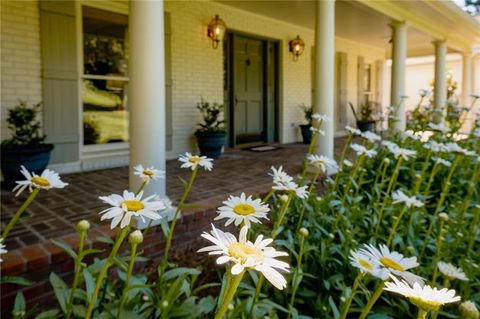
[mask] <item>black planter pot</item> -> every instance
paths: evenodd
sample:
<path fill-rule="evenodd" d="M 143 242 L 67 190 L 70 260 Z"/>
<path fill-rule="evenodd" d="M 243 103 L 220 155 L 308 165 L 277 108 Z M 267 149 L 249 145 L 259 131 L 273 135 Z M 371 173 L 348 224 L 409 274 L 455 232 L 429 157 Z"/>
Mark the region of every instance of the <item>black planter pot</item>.
<path fill-rule="evenodd" d="M 357 121 L 357 127 L 361 132 L 372 131 L 372 132 L 375 131 L 375 121 L 373 120 L 369 120 L 371 121 Z"/>
<path fill-rule="evenodd" d="M 221 155 L 223 147 L 225 144 L 226 133 L 218 132 L 219 133 L 213 132 L 200 132 L 196 131 L 195 135 L 197 139 L 197 143 L 200 150 L 201 155 L 209 158 L 216 159 Z"/>
<path fill-rule="evenodd" d="M 23 180 L 26 178 L 20 173 L 21 165 L 23 165 L 30 172 L 34 172 L 37 174 L 41 174 L 43 170 L 47 167 L 50 157 L 51 152 L 54 148 L 54 144 L 42 144 L 37 146 L 15 145 L 1 145 L 1 169 L 4 179 L 3 185 L 7 188 L 12 188 L 16 185 L 15 181 Z"/>
<path fill-rule="evenodd" d="M 303 144 L 310 144 L 312 136 L 311 125 L 309 124 L 301 124 L 300 127 L 303 140 Z"/>

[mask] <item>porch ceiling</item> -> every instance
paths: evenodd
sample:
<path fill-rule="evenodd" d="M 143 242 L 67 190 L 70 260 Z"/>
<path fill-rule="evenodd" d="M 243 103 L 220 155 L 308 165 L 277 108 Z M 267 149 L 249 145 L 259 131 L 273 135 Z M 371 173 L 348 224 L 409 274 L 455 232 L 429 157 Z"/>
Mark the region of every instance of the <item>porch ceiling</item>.
<path fill-rule="evenodd" d="M 391 31 L 388 25 L 393 19 L 369 6 L 368 0 L 364 5 L 363 1 L 356 1 L 336 0 L 336 8 L 335 31 L 337 36 L 376 47 L 386 49 L 386 58 L 390 56 L 390 46 Z M 233 7 L 297 25 L 313 30 L 315 26 L 315 1 L 305 0 L 265 1 L 219 0 L 217 1 Z M 434 54 L 432 42 L 435 38 L 411 26 L 408 30 L 408 56 L 415 56 Z M 438 23 L 449 26 L 453 30 L 457 28 L 455 23 L 449 18 L 436 12 L 428 5 L 420 1 L 401 1 L 404 11 L 417 12 L 420 18 L 435 19 Z M 456 48 L 452 48 L 448 50 L 454 52 Z M 462 34 L 459 30 L 456 34 Z"/>

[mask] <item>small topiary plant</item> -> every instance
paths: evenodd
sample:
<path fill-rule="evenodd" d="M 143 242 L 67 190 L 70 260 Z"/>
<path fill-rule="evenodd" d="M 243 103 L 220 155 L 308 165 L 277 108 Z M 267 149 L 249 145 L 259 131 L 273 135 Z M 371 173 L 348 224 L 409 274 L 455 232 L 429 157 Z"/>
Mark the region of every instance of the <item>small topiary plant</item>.
<path fill-rule="evenodd" d="M 304 118 L 309 123 L 307 124 L 311 126 L 312 124 L 313 107 L 312 106 L 308 106 L 304 104 L 303 104 L 299 106 L 302 110 L 304 113 Z"/>
<path fill-rule="evenodd" d="M 226 131 L 225 124 L 225 120 L 221 120 L 220 116 L 224 108 L 223 104 L 219 104 L 215 102 L 213 103 L 206 102 L 202 97 L 201 102 L 197 103 L 196 107 L 202 115 L 204 123 L 197 123 L 200 127 L 196 132 L 203 133 L 225 133 Z"/>
<path fill-rule="evenodd" d="M 26 101 L 19 101 L 19 103 L 14 107 L 8 110 L 8 115 L 6 121 L 8 123 L 8 127 L 12 132 L 12 137 L 2 142 L 3 146 L 24 145 L 33 146 L 45 143 L 46 136 L 41 129 L 41 124 L 37 116 L 42 104 L 38 103 L 31 106 L 28 106 Z"/>

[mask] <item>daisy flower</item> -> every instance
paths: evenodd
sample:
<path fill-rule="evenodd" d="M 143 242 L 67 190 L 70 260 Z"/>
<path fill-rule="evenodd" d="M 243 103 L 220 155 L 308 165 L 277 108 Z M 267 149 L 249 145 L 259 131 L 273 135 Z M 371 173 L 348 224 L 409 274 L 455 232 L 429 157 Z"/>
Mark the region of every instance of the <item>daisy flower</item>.
<path fill-rule="evenodd" d="M 396 159 L 398 159 L 401 157 L 406 161 L 407 161 L 412 157 L 414 157 L 417 153 L 416 151 L 403 148 L 402 148 L 397 145 L 396 147 L 392 145 L 391 146 L 387 146 L 387 147 L 392 154 L 393 154 Z"/>
<path fill-rule="evenodd" d="M 400 147 L 395 143 L 387 140 L 385 140 L 381 142 L 381 144 L 391 151 L 392 149 L 396 149 Z"/>
<path fill-rule="evenodd" d="M 351 144 L 350 147 L 355 151 L 358 156 L 363 155 L 367 156 L 368 158 L 372 158 L 376 156 L 377 152 L 375 150 L 371 149 L 370 150 L 365 147 L 362 145 L 355 143 L 353 144 Z"/>
<path fill-rule="evenodd" d="M 474 152 L 463 148 L 456 143 L 455 142 L 445 143 L 445 151 L 447 152 L 451 152 L 459 154 L 462 154 L 466 156 L 476 156 L 476 153 Z"/>
<path fill-rule="evenodd" d="M 309 186 L 298 186 L 298 184 L 292 181 L 289 182 L 284 184 L 277 184 L 272 187 L 275 190 L 290 192 L 295 193 L 296 196 L 302 199 L 303 199 L 307 198 L 308 194 L 307 187 Z"/>
<path fill-rule="evenodd" d="M 3 238 L 0 238 L 0 255 L 7 253 L 6 246 L 3 242 Z M 0 257 L 0 262 L 4 262 L 3 261 Z"/>
<path fill-rule="evenodd" d="M 404 132 L 403 131 L 402 136 L 406 138 L 410 138 L 414 140 L 421 140 L 421 136 L 420 134 L 416 134 L 416 133 L 410 130 L 408 130 Z"/>
<path fill-rule="evenodd" d="M 157 180 L 161 178 L 165 178 L 165 171 L 156 169 L 152 166 L 148 168 L 144 168 L 141 164 L 134 168 L 134 175 L 135 175 L 139 176 L 142 180 L 148 184 L 151 180 Z"/>
<path fill-rule="evenodd" d="M 361 136 L 366 139 L 370 142 L 373 143 L 381 140 L 381 137 L 378 135 L 370 131 L 366 131 L 366 132 L 361 133 Z"/>
<path fill-rule="evenodd" d="M 15 196 L 17 196 L 21 193 L 28 187 L 30 192 L 32 191 L 32 188 L 39 188 L 48 190 L 52 188 L 63 188 L 69 184 L 62 182 L 57 172 L 47 169 L 45 169 L 40 176 L 39 176 L 33 172 L 31 174 L 22 164 L 20 172 L 24 175 L 27 180 L 23 181 L 16 181 L 17 185 L 15 187 L 12 191 L 14 192 L 18 190 Z"/>
<path fill-rule="evenodd" d="M 352 167 L 353 165 L 354 164 L 350 161 L 346 159 L 343 161 L 343 164 L 348 167 Z"/>
<path fill-rule="evenodd" d="M 233 234 L 219 230 L 212 225 L 212 229 L 211 233 L 204 232 L 201 236 L 206 239 L 212 242 L 214 245 L 202 248 L 198 252 L 207 252 L 211 255 L 221 255 L 216 259 L 217 264 L 225 264 L 230 262 L 233 265 L 230 270 L 232 275 L 238 275 L 249 269 L 262 273 L 269 282 L 278 289 L 282 290 L 286 287 L 287 282 L 283 276 L 278 270 L 288 272 L 289 267 L 288 263 L 275 259 L 281 256 L 288 256 L 288 253 L 276 251 L 273 247 L 267 247 L 274 240 L 270 239 L 264 239 L 263 235 L 259 235 L 254 242 L 247 240 L 248 227 L 245 226 L 241 229 L 238 240 Z"/>
<path fill-rule="evenodd" d="M 213 167 L 213 159 L 208 158 L 205 156 L 192 155 L 191 153 L 187 152 L 186 151 L 185 155 L 181 155 L 178 160 L 183 163 L 180 168 L 191 168 L 192 172 L 197 166 L 203 167 L 206 170 L 211 171 Z"/>
<path fill-rule="evenodd" d="M 320 122 L 329 122 L 330 120 L 330 118 L 326 115 L 318 113 L 314 113 L 313 115 L 312 113 L 312 119 Z"/>
<path fill-rule="evenodd" d="M 344 128 L 352 134 L 355 135 L 360 135 L 363 133 L 360 130 L 347 125 L 347 126 Z"/>
<path fill-rule="evenodd" d="M 440 290 L 435 287 L 431 287 L 427 285 L 423 286 L 423 287 L 417 283 L 413 283 L 412 287 L 406 281 L 401 281 L 392 275 L 393 282 L 386 282 L 384 290 L 403 295 L 413 304 L 424 311 L 438 311 L 443 304 L 452 303 L 460 301 L 460 296 L 455 296 L 455 290 L 449 290 L 445 288 Z"/>
<path fill-rule="evenodd" d="M 422 207 L 424 204 L 420 201 L 414 196 L 408 196 L 400 190 L 396 191 L 392 193 L 393 204 L 400 203 L 404 203 L 408 208 L 415 207 Z"/>
<path fill-rule="evenodd" d="M 310 164 L 322 170 L 322 172 L 333 172 L 338 171 L 338 166 L 335 160 L 334 160 L 322 155 L 308 154 L 307 156 L 307 160 L 308 160 Z"/>
<path fill-rule="evenodd" d="M 451 162 L 450 162 L 439 157 L 432 157 L 432 160 L 436 161 L 439 164 L 441 164 L 447 167 L 451 167 Z"/>
<path fill-rule="evenodd" d="M 325 136 L 325 131 L 318 128 L 316 128 L 312 126 L 311 128 L 310 126 L 310 131 L 315 132 L 318 134 L 323 135 L 321 136 Z"/>
<path fill-rule="evenodd" d="M 350 260 L 350 264 L 354 267 L 360 270 L 362 274 L 368 273 L 372 275 L 381 278 L 379 277 L 380 271 L 379 273 L 379 268 L 376 264 L 372 262 L 371 258 L 363 252 L 359 250 L 352 250 L 351 249 L 349 258 Z"/>
<path fill-rule="evenodd" d="M 446 148 L 444 144 L 443 143 L 439 143 L 433 140 L 430 140 L 430 141 L 424 144 L 423 146 L 424 148 L 436 153 L 439 152 L 445 152 L 446 150 Z"/>
<path fill-rule="evenodd" d="M 287 184 L 293 181 L 293 178 L 290 176 L 284 171 L 283 172 L 283 168 L 281 165 L 277 170 L 276 168 L 272 166 L 271 168 L 272 172 L 272 174 L 268 174 L 273 177 L 273 183 L 277 185 L 281 184 L 279 185 Z"/>
<path fill-rule="evenodd" d="M 442 262 L 444 261 L 439 261 L 437 265 L 440 272 L 443 275 L 447 278 L 451 280 L 455 279 L 463 281 L 467 281 L 469 280 L 465 273 L 464 272 L 460 267 L 456 267 L 450 263 Z"/>
<path fill-rule="evenodd" d="M 370 257 L 373 263 L 377 265 L 380 269 L 378 277 L 384 280 L 388 279 L 390 275 L 398 276 L 406 280 L 408 283 L 412 284 L 416 282 L 423 284 L 423 280 L 424 279 L 406 270 L 419 266 L 416 257 L 405 258 L 403 255 L 395 251 L 390 252 L 390 251 L 386 245 L 379 245 L 380 249 L 378 249 L 372 245 L 364 245 L 364 248 L 360 249 L 361 252 Z"/>
<path fill-rule="evenodd" d="M 439 124 L 433 123 L 429 123 L 428 122 L 427 127 L 434 131 L 443 132 L 441 133 L 445 133 L 443 134 L 448 133 L 452 130 L 448 127 L 442 122 L 443 123 L 437 123 Z"/>
<path fill-rule="evenodd" d="M 245 193 L 241 193 L 240 197 L 234 196 L 230 196 L 227 200 L 223 202 L 224 206 L 220 207 L 217 211 L 219 215 L 214 219 L 217 220 L 227 218 L 225 226 L 229 226 L 233 221 L 236 227 L 242 223 L 250 228 L 250 223 L 261 223 L 259 219 L 264 218 L 268 220 L 267 214 L 270 210 L 267 204 L 262 203 L 261 199 L 254 199 L 250 196 L 246 197 Z"/>
<path fill-rule="evenodd" d="M 146 218 L 157 220 L 162 217 L 158 214 L 159 210 L 165 209 L 165 204 L 161 201 L 149 201 L 157 195 L 152 195 L 142 200 L 143 191 L 136 195 L 132 192 L 125 190 L 122 196 L 115 194 L 99 197 L 99 199 L 112 206 L 100 212 L 99 214 L 103 214 L 100 220 L 112 219 L 111 226 L 111 230 L 120 224 L 120 229 L 130 224 L 131 218 L 132 216 L 141 218 L 144 223 Z"/>

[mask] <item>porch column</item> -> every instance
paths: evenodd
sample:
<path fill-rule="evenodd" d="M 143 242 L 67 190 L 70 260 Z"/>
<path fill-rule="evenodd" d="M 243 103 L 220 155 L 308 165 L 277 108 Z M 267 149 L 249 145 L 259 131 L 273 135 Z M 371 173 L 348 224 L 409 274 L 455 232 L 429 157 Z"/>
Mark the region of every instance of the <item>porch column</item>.
<path fill-rule="evenodd" d="M 404 131 L 406 127 L 406 118 L 405 103 L 402 103 L 402 98 L 405 94 L 405 78 L 406 70 L 407 48 L 407 27 L 405 22 L 399 22 L 395 21 L 390 24 L 392 31 L 392 57 L 391 80 L 391 94 L 390 98 L 392 106 L 398 106 L 395 115 L 396 120 L 393 125 L 396 130 Z"/>
<path fill-rule="evenodd" d="M 462 103 L 467 106 L 469 106 L 470 99 L 469 95 L 472 94 L 473 76 L 472 69 L 473 71 L 472 55 L 468 53 L 466 53 L 462 55 L 462 63 L 463 61 L 462 70 Z"/>
<path fill-rule="evenodd" d="M 164 39 L 164 0 L 151 1 L 145 0 L 131 0 L 130 4 L 129 27 L 130 49 L 129 72 L 130 78 L 129 89 L 130 127 L 130 151 L 129 182 L 130 190 L 135 191 L 139 186 L 141 182 L 139 178 L 133 174 L 135 165 L 152 166 L 158 169 L 165 170 L 166 166 L 165 159 L 166 146 L 165 141 L 165 72 Z M 161 197 L 165 197 L 166 188 L 165 179 L 150 183 L 147 189 L 148 193 L 155 193 Z"/>
<path fill-rule="evenodd" d="M 315 112 L 326 115 L 330 121 L 324 122 L 321 129 L 326 132 L 324 136 L 319 135 L 317 140 L 316 151 L 317 154 L 333 158 L 334 152 L 334 83 L 335 29 L 335 0 L 318 0 L 316 6 L 315 48 L 315 78 L 314 101 L 313 105 Z"/>
<path fill-rule="evenodd" d="M 434 107 L 437 109 L 445 107 L 447 97 L 446 62 L 446 58 L 447 48 L 445 40 L 438 40 L 433 42 L 435 49 L 435 61 L 434 84 Z"/>

